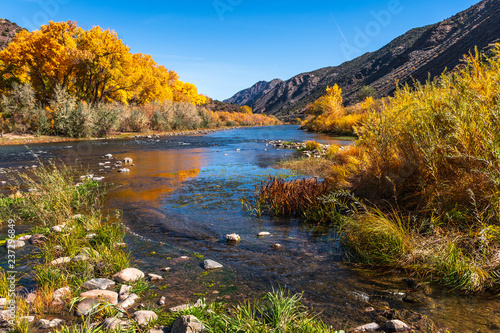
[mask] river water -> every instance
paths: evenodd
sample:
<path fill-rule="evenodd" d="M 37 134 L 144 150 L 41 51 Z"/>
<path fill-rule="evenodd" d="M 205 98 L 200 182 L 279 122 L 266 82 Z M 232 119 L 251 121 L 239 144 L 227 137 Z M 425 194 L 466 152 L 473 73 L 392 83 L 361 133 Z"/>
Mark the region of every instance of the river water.
<path fill-rule="evenodd" d="M 374 319 L 364 309 L 370 305 L 417 311 L 427 315 L 440 326 L 463 332 L 500 332 L 500 302 L 497 296 L 466 296 L 438 288 L 431 288 L 422 304 L 411 304 L 402 301 L 402 294 L 409 291 L 403 280 L 407 275 L 394 269 L 372 268 L 343 263 L 341 250 L 332 231 L 306 225 L 296 218 L 255 217 L 243 210 L 240 201 L 244 197 L 251 198 L 256 186 L 270 175 L 281 177 L 297 177 L 288 171 L 272 167 L 278 162 L 296 156 L 297 152 L 267 145 L 266 140 L 304 141 L 308 140 L 345 145 L 352 143 L 324 135 L 299 131 L 296 125 L 228 130 L 201 135 L 87 141 L 0 147 L 0 167 L 17 169 L 53 159 L 81 168 L 83 174 L 89 173 L 104 177 L 110 188 L 107 209 L 121 209 L 125 225 L 129 230 L 126 239 L 135 266 L 145 271 L 165 275 L 167 287 L 156 291 L 158 295 L 167 295 L 167 306 L 174 306 L 204 297 L 209 301 L 237 302 L 249 298 L 258 298 L 273 288 L 288 287 L 292 293 L 304 291 L 304 302 L 328 322 L 341 329 L 347 326 L 365 324 Z M 135 161 L 130 173 L 118 173 L 116 168 L 106 169 L 98 164 L 106 161 L 100 156 L 110 154 L 119 161 L 128 156 Z M 213 259 L 224 265 L 223 269 L 206 274 L 201 265 L 204 259 Z M 236 233 L 243 239 L 237 246 L 225 243 L 225 234 Z M 4 193 L 10 184 L 7 174 L 0 174 L 0 181 L 7 181 L 0 188 Z M 261 230 L 272 233 L 269 237 L 256 237 Z M 277 250 L 271 247 L 277 243 L 283 245 Z M 166 273 L 159 271 L 165 267 L 172 268 Z"/>

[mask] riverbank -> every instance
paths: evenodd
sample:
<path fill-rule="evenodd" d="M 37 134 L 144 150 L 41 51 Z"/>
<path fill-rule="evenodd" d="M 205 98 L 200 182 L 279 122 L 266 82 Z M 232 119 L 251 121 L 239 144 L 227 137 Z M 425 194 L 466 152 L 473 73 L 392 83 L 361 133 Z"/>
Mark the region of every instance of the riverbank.
<path fill-rule="evenodd" d="M 83 138 L 79 139 L 56 136 L 48 136 L 44 135 L 36 136 L 27 134 L 23 135 L 5 134 L 0 138 L 0 146 L 5 145 L 21 145 L 41 143 L 70 142 L 92 140 L 124 139 L 140 137 L 151 137 L 169 136 L 192 135 L 201 135 L 219 131 L 223 131 L 241 128 L 241 126 L 236 126 L 234 127 L 221 127 L 213 129 L 186 130 L 182 131 L 175 130 L 169 131 L 151 131 L 136 133 L 138 132 L 130 132 L 118 133 L 102 138 Z"/>

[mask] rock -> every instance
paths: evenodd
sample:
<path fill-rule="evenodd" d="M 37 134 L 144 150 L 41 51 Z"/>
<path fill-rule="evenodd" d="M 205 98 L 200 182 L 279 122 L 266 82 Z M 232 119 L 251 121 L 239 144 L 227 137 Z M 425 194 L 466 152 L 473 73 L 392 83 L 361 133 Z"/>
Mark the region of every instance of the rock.
<path fill-rule="evenodd" d="M 223 265 L 215 261 L 209 259 L 205 259 L 207 260 L 204 260 L 204 269 L 207 270 L 211 270 L 223 268 Z"/>
<path fill-rule="evenodd" d="M 38 323 L 40 326 L 40 328 L 45 329 L 55 328 L 63 324 L 64 322 L 64 320 L 60 319 L 54 319 L 49 321 L 49 320 L 44 319 L 40 319 Z"/>
<path fill-rule="evenodd" d="M 400 320 L 391 320 L 386 322 L 386 327 L 389 331 L 394 332 L 402 332 L 413 329 L 410 326 Z"/>
<path fill-rule="evenodd" d="M 70 257 L 60 257 L 62 258 L 58 258 L 50 262 L 52 263 L 49 264 L 54 265 L 59 265 L 63 264 L 68 263 L 72 260 L 71 259 Z"/>
<path fill-rule="evenodd" d="M 157 303 L 159 304 L 157 305 L 164 306 L 166 302 L 166 298 L 165 296 L 161 296 Z"/>
<path fill-rule="evenodd" d="M 56 290 L 53 294 L 53 298 L 52 305 L 55 306 L 63 305 L 64 303 L 64 299 L 68 298 L 71 294 L 71 291 L 69 287 L 64 287 Z"/>
<path fill-rule="evenodd" d="M 201 323 L 199 319 L 194 316 L 190 315 L 186 315 L 188 316 L 181 316 L 177 318 L 173 325 L 171 329 L 171 333 L 196 333 L 201 332 L 205 330 L 205 326 Z"/>
<path fill-rule="evenodd" d="M 120 301 L 122 301 L 126 299 L 130 294 L 132 289 L 132 286 L 124 285 L 123 284 L 120 288 L 119 293 L 119 297 Z"/>
<path fill-rule="evenodd" d="M 99 289 L 104 290 L 112 288 L 116 287 L 115 286 L 115 282 L 109 279 L 103 278 L 96 278 L 85 282 L 82 286 L 87 289 L 90 290 L 94 290 Z"/>
<path fill-rule="evenodd" d="M 20 241 L 29 242 L 29 241 L 32 236 L 30 235 L 23 235 L 25 236 L 21 236 L 18 240 Z"/>
<path fill-rule="evenodd" d="M 0 309 L 3 309 L 7 304 L 7 299 L 5 298 L 0 298 Z"/>
<path fill-rule="evenodd" d="M 115 166 L 121 166 L 122 164 L 122 162 L 121 161 L 117 161 L 115 164 Z"/>
<path fill-rule="evenodd" d="M 112 330 L 110 331 L 119 330 L 125 330 L 129 328 L 132 323 L 131 322 L 126 320 L 122 320 L 118 318 L 109 318 L 105 319 L 102 325 L 107 330 Z"/>
<path fill-rule="evenodd" d="M 72 216 L 72 219 L 76 220 L 79 219 L 83 218 L 83 215 L 81 214 L 76 214 Z"/>
<path fill-rule="evenodd" d="M 62 246 L 58 245 L 54 246 L 53 250 L 60 253 L 64 252 L 64 248 Z"/>
<path fill-rule="evenodd" d="M 134 314 L 134 318 L 138 325 L 141 326 L 147 326 L 149 322 L 157 319 L 159 317 L 152 311 L 136 311 Z"/>
<path fill-rule="evenodd" d="M 377 324 L 375 323 L 372 323 L 368 324 L 356 327 L 353 331 L 356 332 L 372 332 L 376 331 L 381 327 Z"/>
<path fill-rule="evenodd" d="M 119 169 L 118 172 L 121 173 L 126 173 L 130 172 L 130 169 L 126 168 L 121 168 L 123 169 Z"/>
<path fill-rule="evenodd" d="M 29 293 L 26 297 L 26 302 L 29 304 L 33 304 L 35 301 L 37 296 L 36 292 L 33 292 Z M 0 306 L 1 309 L 3 307 L 1 306 Z"/>
<path fill-rule="evenodd" d="M 226 241 L 229 243 L 237 243 L 241 241 L 241 237 L 237 234 L 233 233 L 234 234 L 227 234 L 226 237 Z"/>
<path fill-rule="evenodd" d="M 374 312 L 375 310 L 376 309 L 372 307 L 368 307 L 364 309 L 364 312 Z"/>
<path fill-rule="evenodd" d="M 92 290 L 84 292 L 80 294 L 80 297 L 97 299 L 104 300 L 114 305 L 118 305 L 118 295 L 116 292 L 107 290 L 102 290 L 98 289 L 100 290 Z"/>
<path fill-rule="evenodd" d="M 129 157 L 125 157 L 127 158 L 124 158 L 123 163 L 127 164 L 131 164 L 133 163 L 133 159 Z"/>
<path fill-rule="evenodd" d="M 27 244 L 23 241 L 19 240 L 7 239 L 7 240 L 5 243 L 5 247 L 8 249 L 17 249 L 25 246 Z"/>
<path fill-rule="evenodd" d="M 133 306 L 135 303 L 139 298 L 139 296 L 135 294 L 130 294 L 127 298 L 118 304 L 119 307 L 125 310 Z"/>
<path fill-rule="evenodd" d="M 93 307 L 94 307 L 102 301 L 100 299 L 90 298 L 86 298 L 79 302 L 75 312 L 77 316 L 85 316 L 90 314 Z"/>
<path fill-rule="evenodd" d="M 282 246 L 281 244 L 275 243 L 277 244 L 273 244 L 271 247 L 271 248 L 276 250 L 281 248 Z"/>
<path fill-rule="evenodd" d="M 63 232 L 65 227 L 65 225 L 57 225 L 55 226 L 53 226 L 52 229 L 51 227 L 52 231 L 59 233 Z"/>
<path fill-rule="evenodd" d="M 159 281 L 165 279 L 162 276 L 150 273 L 146 275 L 148 275 L 148 276 L 151 280 L 152 281 Z"/>
<path fill-rule="evenodd" d="M 106 178 L 102 176 L 100 177 L 93 177 L 92 180 L 95 181 L 101 181 L 105 179 Z"/>
<path fill-rule="evenodd" d="M 127 268 L 113 275 L 113 279 L 121 283 L 134 282 L 141 278 L 145 276 L 143 272 L 135 268 Z"/>
<path fill-rule="evenodd" d="M 111 154 L 107 154 L 103 156 L 103 158 L 110 159 L 114 156 Z"/>
<path fill-rule="evenodd" d="M 164 326 L 161 326 L 157 328 L 153 328 L 149 330 L 149 333 L 170 333 L 171 331 L 168 327 Z"/>
<path fill-rule="evenodd" d="M 270 232 L 259 232 L 258 235 L 258 237 L 263 237 L 271 235 Z"/>
<path fill-rule="evenodd" d="M 169 307 L 169 311 L 174 312 L 174 313 L 186 310 L 192 307 L 192 305 L 188 304 L 184 304 L 182 305 L 177 306 L 170 308 Z"/>
<path fill-rule="evenodd" d="M 164 272 L 170 271 L 171 269 L 171 267 L 166 267 L 159 269 Z"/>
<path fill-rule="evenodd" d="M 86 235 L 86 239 L 92 239 L 98 235 L 95 233 L 90 233 Z"/>
<path fill-rule="evenodd" d="M 32 245 L 40 245 L 44 244 L 47 240 L 47 238 L 45 235 L 41 234 L 35 234 L 29 239 L 29 243 Z"/>

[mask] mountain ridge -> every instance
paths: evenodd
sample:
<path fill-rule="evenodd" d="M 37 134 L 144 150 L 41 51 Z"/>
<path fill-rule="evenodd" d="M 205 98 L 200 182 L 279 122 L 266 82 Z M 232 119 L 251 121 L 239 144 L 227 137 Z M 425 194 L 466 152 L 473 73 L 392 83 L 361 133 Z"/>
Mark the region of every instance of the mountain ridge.
<path fill-rule="evenodd" d="M 488 51 L 492 44 L 500 41 L 500 0 L 484 0 L 442 22 L 412 29 L 398 37 L 377 51 L 366 53 L 350 61 L 345 62 L 337 66 L 324 67 L 314 71 L 299 74 L 286 81 L 280 82 L 263 94 L 246 96 L 246 100 L 256 113 L 263 113 L 292 118 L 303 116 L 306 105 L 323 95 L 327 86 L 337 83 L 342 89 L 346 104 L 357 102 L 357 93 L 362 86 L 372 86 L 378 93 L 378 97 L 390 95 L 397 89 L 396 82 L 400 84 L 411 83 L 415 80 L 421 82 L 441 74 L 446 69 L 452 69 L 459 65 L 464 55 L 478 47 L 479 51 Z M 225 101 L 233 101 L 240 92 Z M 243 91 L 248 94 L 250 88 Z"/>

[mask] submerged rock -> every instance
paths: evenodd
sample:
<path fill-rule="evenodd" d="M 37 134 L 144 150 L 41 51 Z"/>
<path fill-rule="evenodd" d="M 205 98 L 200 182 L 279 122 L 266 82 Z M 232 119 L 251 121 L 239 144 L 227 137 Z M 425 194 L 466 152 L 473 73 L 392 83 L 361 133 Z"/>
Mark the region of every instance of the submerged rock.
<path fill-rule="evenodd" d="M 121 168 L 123 169 L 119 169 L 118 172 L 121 173 L 129 173 L 130 171 L 130 169 L 126 168 Z"/>
<path fill-rule="evenodd" d="M 127 164 L 131 164 L 133 163 L 133 159 L 129 157 L 125 157 L 127 158 L 124 158 L 123 163 Z"/>
<path fill-rule="evenodd" d="M 47 238 L 45 235 L 41 234 L 35 234 L 29 239 L 29 243 L 33 245 L 40 245 L 44 244 L 47 240 Z"/>
<path fill-rule="evenodd" d="M 23 241 L 21 240 L 17 240 L 9 239 L 5 242 L 5 247 L 8 249 L 17 249 L 25 246 L 27 244 Z"/>
<path fill-rule="evenodd" d="M 205 270 L 211 270 L 223 268 L 223 265 L 213 260 L 207 259 L 205 260 L 204 261 L 204 265 L 203 265 Z"/>
<path fill-rule="evenodd" d="M 237 243 L 241 241 L 241 237 L 238 234 L 234 233 L 232 234 L 227 234 L 226 237 L 226 241 L 229 243 Z"/>
<path fill-rule="evenodd" d="M 271 235 L 270 232 L 265 232 L 266 231 L 262 232 L 259 232 L 257 236 L 259 237 L 263 237 Z"/>

